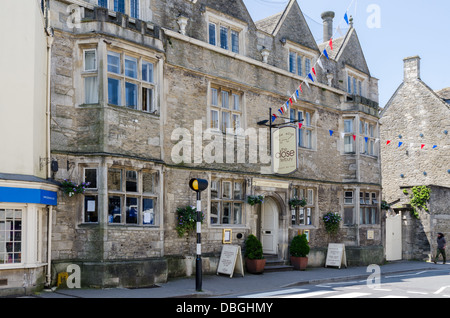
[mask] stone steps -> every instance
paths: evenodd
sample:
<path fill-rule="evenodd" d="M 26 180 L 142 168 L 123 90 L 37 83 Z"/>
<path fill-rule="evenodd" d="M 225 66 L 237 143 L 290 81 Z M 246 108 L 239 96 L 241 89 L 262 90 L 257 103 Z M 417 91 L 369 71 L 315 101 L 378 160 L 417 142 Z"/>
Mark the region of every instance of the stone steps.
<path fill-rule="evenodd" d="M 265 253 L 264 257 L 266 260 L 266 264 L 264 270 L 266 272 L 274 272 L 285 271 L 289 271 L 293 270 L 293 266 L 289 265 L 287 265 L 285 260 L 279 259 L 277 255 L 266 255 Z"/>

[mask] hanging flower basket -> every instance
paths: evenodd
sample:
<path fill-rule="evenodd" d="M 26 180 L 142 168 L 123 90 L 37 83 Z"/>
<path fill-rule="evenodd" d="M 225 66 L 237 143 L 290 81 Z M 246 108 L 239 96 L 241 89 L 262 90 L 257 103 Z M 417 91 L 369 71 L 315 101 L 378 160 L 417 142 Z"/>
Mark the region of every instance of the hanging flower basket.
<path fill-rule="evenodd" d="M 307 202 L 305 198 L 299 199 L 296 197 L 295 197 L 291 199 L 290 198 L 289 203 L 290 207 L 294 209 L 295 208 L 298 206 L 304 207 L 305 205 L 306 207 Z"/>
<path fill-rule="evenodd" d="M 256 205 L 254 204 L 259 204 L 264 202 L 264 196 L 260 195 L 256 196 L 257 195 L 250 195 L 248 196 L 247 197 L 247 203 L 251 205 L 252 206 Z"/>
<path fill-rule="evenodd" d="M 179 237 L 182 237 L 185 233 L 189 233 L 194 231 L 196 229 L 197 217 L 197 213 L 196 208 L 189 206 L 184 206 L 186 207 L 181 207 L 176 210 L 178 218 L 178 222 L 176 228 L 177 234 L 178 232 Z M 200 218 L 201 223 L 203 223 L 204 215 L 205 214 L 201 213 L 201 220 Z"/>
<path fill-rule="evenodd" d="M 325 226 L 326 231 L 330 234 L 335 234 L 338 232 L 340 225 L 340 221 L 342 220 L 341 216 L 337 213 L 329 212 L 323 216 L 323 219 Z"/>
<path fill-rule="evenodd" d="M 70 180 L 65 179 L 65 180 L 61 182 L 61 187 L 62 191 L 70 197 L 74 196 L 76 194 L 84 194 L 85 190 L 85 188 L 91 183 L 87 182 L 84 182 L 80 184 L 77 184 Z"/>

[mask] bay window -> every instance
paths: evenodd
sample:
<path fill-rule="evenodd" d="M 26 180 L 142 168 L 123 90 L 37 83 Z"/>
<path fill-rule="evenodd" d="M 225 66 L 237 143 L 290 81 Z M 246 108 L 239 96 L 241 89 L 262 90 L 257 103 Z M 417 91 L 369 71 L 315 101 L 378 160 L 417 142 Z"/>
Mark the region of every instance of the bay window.
<path fill-rule="evenodd" d="M 23 239 L 22 226 L 22 209 L 13 208 L 9 209 L 3 208 L 0 211 L 0 265 L 4 264 L 17 263 L 22 263 L 22 243 Z"/>
<path fill-rule="evenodd" d="M 155 88 L 154 77 L 154 64 L 151 62 L 142 58 L 134 57 L 126 54 L 113 51 L 108 51 L 107 56 L 108 90 L 108 103 L 114 105 L 121 106 L 125 106 L 132 109 L 148 112 L 155 112 L 155 96 L 154 92 Z"/>

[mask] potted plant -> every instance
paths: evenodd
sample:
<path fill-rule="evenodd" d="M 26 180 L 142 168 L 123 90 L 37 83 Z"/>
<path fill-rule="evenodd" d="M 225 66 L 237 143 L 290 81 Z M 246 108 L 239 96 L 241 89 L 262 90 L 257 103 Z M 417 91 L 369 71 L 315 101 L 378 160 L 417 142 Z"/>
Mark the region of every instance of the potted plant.
<path fill-rule="evenodd" d="M 263 273 L 266 261 L 263 256 L 262 243 L 251 233 L 247 238 L 245 242 L 245 260 L 247 271 L 254 274 Z"/>
<path fill-rule="evenodd" d="M 296 270 L 305 270 L 308 263 L 308 259 L 307 255 L 309 254 L 310 248 L 307 239 L 306 234 L 301 234 L 303 235 L 298 235 L 294 237 L 291 243 L 290 249 L 290 253 L 291 257 L 290 259 L 292 264 Z"/>

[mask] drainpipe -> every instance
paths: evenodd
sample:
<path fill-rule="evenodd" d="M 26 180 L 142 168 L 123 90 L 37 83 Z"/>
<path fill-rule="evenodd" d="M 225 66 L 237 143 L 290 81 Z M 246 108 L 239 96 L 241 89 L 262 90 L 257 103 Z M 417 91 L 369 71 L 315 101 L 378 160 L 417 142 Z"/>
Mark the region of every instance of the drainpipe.
<path fill-rule="evenodd" d="M 46 101 L 46 117 L 47 125 L 46 129 L 47 145 L 47 157 L 49 161 L 51 157 L 50 136 L 51 114 L 51 79 L 50 81 L 52 45 L 54 39 L 53 36 L 53 30 L 50 26 L 49 11 L 49 1 L 46 1 L 45 16 L 45 29 L 47 36 L 47 78 Z M 45 286 L 50 287 L 51 285 L 51 253 L 52 231 L 52 221 L 53 207 L 48 205 L 48 209 L 47 248 L 47 270 L 46 281 Z M 47 165 L 47 178 L 51 178 L 51 167 L 50 162 Z"/>

